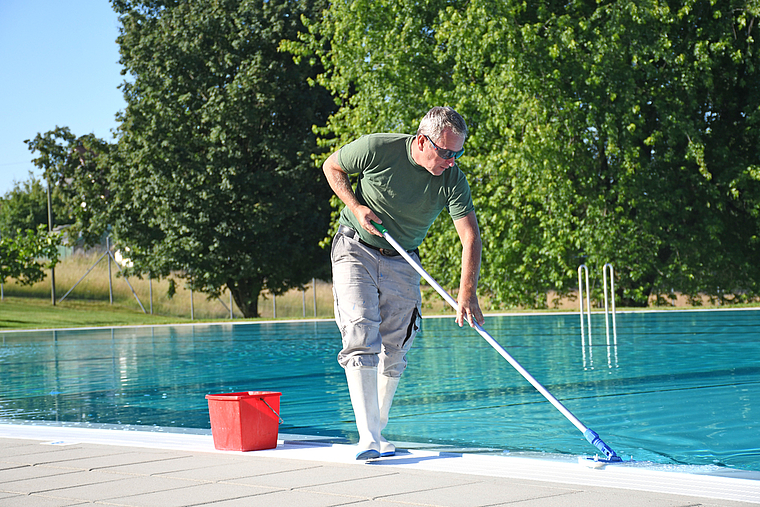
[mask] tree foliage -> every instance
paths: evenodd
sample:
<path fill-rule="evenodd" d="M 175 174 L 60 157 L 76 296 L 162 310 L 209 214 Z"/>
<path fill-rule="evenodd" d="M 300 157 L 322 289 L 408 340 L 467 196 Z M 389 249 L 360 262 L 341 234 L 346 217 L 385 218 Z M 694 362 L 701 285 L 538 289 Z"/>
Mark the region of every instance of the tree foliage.
<path fill-rule="evenodd" d="M 615 265 L 619 292 L 626 304 L 644 305 L 648 298 L 678 291 L 694 296 L 704 293 L 731 301 L 757 296 L 760 291 L 760 268 L 757 264 L 760 202 L 760 80 L 756 37 L 760 5 L 755 1 L 714 0 L 575 2 L 488 0 L 407 2 L 389 1 L 333 3 L 321 22 L 311 24 L 294 51 L 319 56 L 326 67 L 319 79 L 343 101 L 323 133 L 324 142 L 339 144 L 372 130 L 414 131 L 415 122 L 432 105 L 450 105 L 463 114 L 472 128 L 460 166 L 469 174 L 485 244 L 481 286 L 497 304 L 542 306 L 550 289 L 566 294 L 576 285 L 578 265 L 585 263 L 598 273 L 605 262 Z M 444 284 L 458 284 L 456 233 L 446 220 L 438 220 L 422 249 L 427 265 Z"/>
<path fill-rule="evenodd" d="M 95 244 L 100 240 L 108 225 L 107 211 L 109 207 L 111 167 L 110 158 L 111 145 L 91 134 L 78 137 L 67 127 L 57 127 L 53 130 L 37 134 L 34 139 L 25 141 L 30 151 L 37 155 L 32 161 L 38 168 L 43 170 L 45 179 L 51 186 L 54 215 L 53 225 L 69 225 L 68 232 L 70 238 L 82 238 L 87 245 Z"/>
<path fill-rule="evenodd" d="M 29 180 L 15 183 L 14 188 L 0 198 L 0 237 L 13 237 L 27 230 L 36 230 L 39 225 L 48 225 L 47 187 L 30 173 Z M 65 207 L 58 194 L 54 189 L 51 198 L 53 223 L 60 223 L 61 217 L 66 217 Z"/>
<path fill-rule="evenodd" d="M 46 275 L 44 270 L 55 266 L 58 261 L 58 246 L 60 242 L 60 236 L 56 233 L 49 233 L 46 225 L 40 225 L 34 230 L 27 230 L 18 234 L 14 237 L 4 236 L 0 238 L 0 283 L 4 283 L 8 278 L 14 278 L 24 285 L 31 285 L 44 279 Z"/>
<path fill-rule="evenodd" d="M 29 180 L 15 185 L 13 189 L 0 199 L 0 283 L 4 283 L 7 279 L 12 278 L 23 284 L 30 285 L 43 280 L 46 276 L 44 270 L 55 266 L 58 261 L 58 246 L 62 242 L 58 233 L 48 233 L 47 188 L 43 186 L 39 180 L 30 175 Z M 60 199 L 53 198 L 52 212 L 61 213 L 64 208 Z"/>
<path fill-rule="evenodd" d="M 312 125 L 323 125 L 335 106 L 328 92 L 308 82 L 316 74 L 309 62 L 295 63 L 290 54 L 278 51 L 281 40 L 295 37 L 302 28 L 301 15 L 308 19 L 323 7 L 320 1 L 259 0 L 149 1 L 113 0 L 121 25 L 118 41 L 125 71 L 130 77 L 123 86 L 127 106 L 121 117 L 110 187 L 113 213 L 110 218 L 116 238 L 130 249 L 134 272 L 166 277 L 179 271 L 193 289 L 217 296 L 227 286 L 244 316 L 256 316 L 259 293 L 265 288 L 276 295 L 324 273 L 327 254 L 317 246 L 329 225 L 329 188 L 310 158 L 317 149 Z"/>

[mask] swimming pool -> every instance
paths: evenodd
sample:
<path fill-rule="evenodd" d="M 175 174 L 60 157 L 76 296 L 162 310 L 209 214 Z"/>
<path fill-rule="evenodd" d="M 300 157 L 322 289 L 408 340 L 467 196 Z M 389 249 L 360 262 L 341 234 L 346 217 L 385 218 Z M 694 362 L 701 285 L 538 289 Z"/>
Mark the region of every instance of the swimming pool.
<path fill-rule="evenodd" d="M 1 420 L 210 428 L 205 394 L 257 390 L 281 390 L 282 433 L 344 437 L 357 441 L 343 373 L 335 360 L 341 341 L 333 321 L 308 321 L 0 333 Z M 760 472 L 760 339 L 758 310 L 618 313 L 617 318 L 617 346 L 607 346 L 603 315 L 593 315 L 593 346 L 582 346 L 578 314 L 487 316 L 485 327 L 529 372 L 622 456 L 666 464 L 716 465 Z M 451 317 L 425 319 L 394 402 L 386 434 L 391 440 L 427 444 L 464 452 L 537 452 L 581 455 L 595 452 L 582 435 L 473 330 L 458 328 Z"/>

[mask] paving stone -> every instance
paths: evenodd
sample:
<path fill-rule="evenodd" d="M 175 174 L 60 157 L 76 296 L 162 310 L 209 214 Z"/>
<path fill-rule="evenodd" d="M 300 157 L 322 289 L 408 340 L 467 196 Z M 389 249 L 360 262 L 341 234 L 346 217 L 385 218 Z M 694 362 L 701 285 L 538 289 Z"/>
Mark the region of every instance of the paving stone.
<path fill-rule="evenodd" d="M 0 484 L 0 491 L 10 492 L 20 494 L 29 494 L 40 493 L 97 483 L 118 481 L 121 478 L 112 474 L 105 474 L 97 472 L 81 471 L 73 471 L 69 473 L 64 473 L 49 475 L 45 474 L 50 470 L 39 467 L 29 467 L 30 469 L 39 471 L 41 475 L 36 475 L 29 478 L 16 480 L 11 482 Z"/>
<path fill-rule="evenodd" d="M 207 484 L 197 484 L 176 490 L 154 492 L 108 500 L 109 505 L 129 507 L 186 507 L 220 502 L 226 500 L 245 498 L 271 493 L 271 489 L 235 485 L 229 484 L 209 483 Z M 291 507 L 295 505 L 291 503 Z"/>

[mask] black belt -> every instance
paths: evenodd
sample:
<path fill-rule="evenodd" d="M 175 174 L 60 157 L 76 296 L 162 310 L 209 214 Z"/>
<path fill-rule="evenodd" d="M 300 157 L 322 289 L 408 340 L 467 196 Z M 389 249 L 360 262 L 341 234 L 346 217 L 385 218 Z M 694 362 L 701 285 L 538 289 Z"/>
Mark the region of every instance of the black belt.
<path fill-rule="evenodd" d="M 368 243 L 364 241 L 360 238 L 359 233 L 355 230 L 349 227 L 342 225 L 340 225 L 337 232 L 347 237 L 355 239 L 361 244 L 379 252 L 381 255 L 391 257 L 398 256 L 400 255 L 396 250 L 392 249 L 386 249 L 375 246 Z M 419 257 L 418 249 L 416 249 L 407 253 L 416 253 Z"/>

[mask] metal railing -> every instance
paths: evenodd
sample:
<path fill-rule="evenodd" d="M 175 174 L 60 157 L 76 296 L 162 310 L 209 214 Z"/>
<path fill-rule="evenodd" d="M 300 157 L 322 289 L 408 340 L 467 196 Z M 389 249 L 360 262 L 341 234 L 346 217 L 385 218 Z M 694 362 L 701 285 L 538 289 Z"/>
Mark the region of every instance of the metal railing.
<path fill-rule="evenodd" d="M 583 316 L 584 287 L 582 273 L 585 272 L 586 302 L 586 306 L 588 329 L 589 345 L 591 345 L 591 326 L 590 303 L 590 291 L 588 269 L 588 267 L 584 264 L 578 267 L 579 294 L 580 310 L 580 324 L 582 343 L 585 348 L 584 315 Z"/>
<path fill-rule="evenodd" d="M 587 265 L 583 264 L 578 269 L 579 301 L 579 308 L 581 339 L 583 354 L 583 368 L 587 369 L 586 344 L 586 336 L 588 336 L 588 352 L 590 365 L 593 370 L 593 353 L 590 298 L 591 289 L 589 283 L 589 271 Z M 607 349 L 608 353 L 608 366 L 612 369 L 612 344 L 610 340 L 610 327 L 609 322 L 611 314 L 612 320 L 612 329 L 614 344 L 614 363 L 616 368 L 618 363 L 617 352 L 617 336 L 614 279 L 614 269 L 611 263 L 606 263 L 603 267 L 603 290 Z M 585 290 L 585 325 L 584 322 L 584 286 Z M 608 292 L 608 272 L 610 281 Z M 610 310 L 610 300 L 611 302 L 611 313 Z"/>
<path fill-rule="evenodd" d="M 612 264 L 606 263 L 603 267 L 604 298 L 605 312 L 605 325 L 606 329 L 607 345 L 610 345 L 609 321 L 608 317 L 609 313 L 608 304 L 608 295 L 607 272 L 609 271 L 610 284 L 611 288 L 612 318 L 612 326 L 615 346 L 617 343 L 616 320 L 615 314 L 616 314 L 615 300 L 614 279 L 614 272 Z"/>

